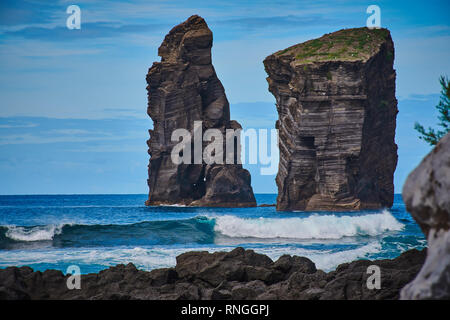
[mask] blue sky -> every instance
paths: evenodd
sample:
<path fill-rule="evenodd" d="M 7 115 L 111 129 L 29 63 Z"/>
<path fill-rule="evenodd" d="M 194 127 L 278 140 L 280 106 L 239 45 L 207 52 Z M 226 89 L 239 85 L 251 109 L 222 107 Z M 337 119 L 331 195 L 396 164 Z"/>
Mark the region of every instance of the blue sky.
<path fill-rule="evenodd" d="M 399 148 L 399 162 L 395 177 L 396 192 L 400 192 L 406 176 L 431 148 L 419 139 L 412 126 L 417 119 L 425 125 L 434 125 L 437 117 L 434 108 L 438 101 L 440 89 L 438 79 L 441 74 L 450 75 L 450 23 L 448 17 L 450 6 L 448 1 L 346 1 L 165 1 L 69 1 L 1 0 L 0 8 L 0 194 L 73 193 L 147 193 L 146 179 L 148 159 L 146 141 L 152 124 L 146 113 L 145 74 L 154 61 L 160 61 L 156 51 L 166 32 L 195 13 L 203 16 L 214 33 L 213 62 L 231 104 L 232 118 L 238 120 L 244 127 L 271 128 L 277 118 L 273 96 L 268 92 L 262 60 L 268 55 L 280 49 L 343 28 L 364 26 L 367 18 L 366 7 L 376 3 L 381 9 L 381 25 L 391 30 L 396 50 L 395 67 L 397 71 L 397 96 L 399 103 L 396 138 Z M 255 192 L 277 192 L 273 176 L 260 176 L 257 166 L 249 166 Z M 66 29 L 67 5 L 76 4 L 81 7 L 81 30 Z"/>

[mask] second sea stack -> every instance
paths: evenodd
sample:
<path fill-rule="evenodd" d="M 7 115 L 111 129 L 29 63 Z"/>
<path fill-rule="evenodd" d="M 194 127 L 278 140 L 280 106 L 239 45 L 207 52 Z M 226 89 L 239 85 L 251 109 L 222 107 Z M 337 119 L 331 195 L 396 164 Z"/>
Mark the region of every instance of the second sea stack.
<path fill-rule="evenodd" d="M 203 18 L 195 15 L 172 29 L 166 36 L 158 51 L 161 61 L 153 63 L 147 74 L 148 112 L 154 123 L 148 143 L 150 157 L 148 185 L 150 190 L 147 205 L 170 205 L 175 204 L 197 206 L 243 207 L 256 206 L 249 172 L 242 168 L 242 164 L 207 164 L 203 161 L 177 164 L 172 161 L 171 152 L 178 141 L 172 141 L 172 133 L 177 129 L 186 129 L 194 137 L 194 130 L 204 132 L 208 129 L 217 129 L 224 135 L 227 129 L 237 129 L 241 128 L 238 122 L 230 120 L 230 110 L 223 86 L 217 76 L 211 61 L 212 33 Z M 205 144 L 200 141 L 200 152 L 205 148 Z M 196 127 L 196 123 L 201 125 Z"/>
<path fill-rule="evenodd" d="M 267 57 L 263 62 L 268 76 L 269 90 L 275 97 L 279 118 L 276 124 L 279 134 L 280 161 L 276 182 L 278 187 L 277 210 L 319 210 L 334 211 L 372 209 L 392 206 L 394 193 L 393 177 L 397 162 L 397 147 L 395 140 L 396 116 L 398 112 L 395 94 L 394 46 L 389 31 L 385 29 L 356 28 L 341 30 L 279 51 Z"/>

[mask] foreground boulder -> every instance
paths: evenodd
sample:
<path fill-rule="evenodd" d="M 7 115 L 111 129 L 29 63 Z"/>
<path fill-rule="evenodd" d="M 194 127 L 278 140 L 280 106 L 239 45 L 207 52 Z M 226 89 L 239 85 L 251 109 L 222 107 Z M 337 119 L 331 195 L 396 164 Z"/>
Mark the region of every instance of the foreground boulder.
<path fill-rule="evenodd" d="M 275 96 L 279 118 L 275 125 L 279 130 L 280 161 L 276 182 L 278 187 L 277 210 L 322 210 L 331 211 L 373 209 L 392 206 L 394 194 L 393 177 L 397 162 L 397 148 L 395 141 L 396 116 L 398 112 L 395 94 L 394 46 L 389 31 L 385 29 L 358 28 L 341 30 L 279 51 L 267 57 L 264 62 L 270 92 Z"/>
<path fill-rule="evenodd" d="M 403 189 L 403 198 L 407 209 L 422 229 L 428 240 L 428 254 L 424 265 L 417 277 L 402 290 L 401 299 L 450 299 L 450 133 L 443 137 L 433 150 L 429 153 L 415 170 L 408 176 Z"/>
<path fill-rule="evenodd" d="M 149 198 L 146 205 L 164 205 L 179 204 L 197 206 L 245 207 L 256 206 L 249 172 L 236 162 L 225 162 L 225 150 L 222 155 L 223 164 L 212 163 L 206 164 L 202 156 L 206 145 L 202 141 L 202 133 L 209 129 L 218 129 L 224 138 L 227 129 L 240 130 L 241 126 L 235 121 L 230 121 L 230 113 L 229 104 L 223 87 L 215 72 L 211 59 L 212 33 L 203 19 L 198 16 L 192 16 L 186 21 L 174 27 L 166 36 L 158 51 L 162 61 L 153 63 L 147 74 L 148 106 L 148 115 L 152 118 L 154 126 L 147 143 L 149 148 L 150 160 L 148 173 Z M 191 163 L 173 163 L 171 156 L 172 150 L 180 141 L 172 141 L 172 133 L 177 129 L 185 129 L 190 132 L 192 141 L 194 141 L 194 129 L 200 134 L 199 149 L 192 148 Z M 199 150 L 200 160 L 194 158 L 195 150 Z M 238 154 L 238 147 L 236 143 L 235 149 L 226 151 Z M 235 141 L 239 141 L 238 134 Z M 195 123 L 199 124 L 196 128 Z"/>
<path fill-rule="evenodd" d="M 383 260 L 373 261 L 363 260 L 342 264 L 334 271 L 327 273 L 317 269 L 312 261 L 304 257 L 284 255 L 274 262 L 269 257 L 241 248 L 237 248 L 230 252 L 187 252 L 177 257 L 177 263 L 175 268 L 156 269 L 150 272 L 138 270 L 133 264 L 115 266 L 95 274 L 81 275 L 81 290 L 68 290 L 66 284 L 68 277 L 56 270 L 34 271 L 28 267 L 0 269 L 0 299 L 150 299 L 154 300 L 181 299 L 201 300 L 218 299 L 243 299 L 247 300 L 264 299 L 300 299 L 305 300 L 328 299 L 398 299 L 400 289 L 415 277 L 422 265 L 425 258 L 425 251 L 411 250 L 392 260 Z M 374 264 L 380 267 L 382 276 L 381 289 L 369 290 L 367 286 L 367 267 Z"/>

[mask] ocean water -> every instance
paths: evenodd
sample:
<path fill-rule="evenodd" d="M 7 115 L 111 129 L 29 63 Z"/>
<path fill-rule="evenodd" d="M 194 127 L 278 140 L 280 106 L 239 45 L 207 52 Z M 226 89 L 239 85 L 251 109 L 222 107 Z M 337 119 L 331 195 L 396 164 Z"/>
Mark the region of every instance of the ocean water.
<path fill-rule="evenodd" d="M 335 269 L 337 265 L 358 259 L 378 259 L 393 258 L 411 248 L 423 248 L 427 243 L 418 226 L 406 211 L 400 195 L 395 195 L 394 206 L 389 209 L 355 212 L 277 212 L 274 207 L 240 208 L 198 208 L 174 206 L 144 207 L 145 195 L 37 195 L 33 196 L 0 196 L 0 268 L 27 265 L 36 270 L 57 269 L 65 273 L 69 265 L 78 265 L 83 273 L 97 272 L 115 264 L 132 262 L 142 270 L 174 266 L 176 255 L 192 250 L 227 251 L 239 245 L 267 255 L 274 260 L 284 254 L 304 256 L 313 260 L 318 268 L 328 271 Z M 271 204 L 276 202 L 276 194 L 256 194 L 258 204 Z"/>

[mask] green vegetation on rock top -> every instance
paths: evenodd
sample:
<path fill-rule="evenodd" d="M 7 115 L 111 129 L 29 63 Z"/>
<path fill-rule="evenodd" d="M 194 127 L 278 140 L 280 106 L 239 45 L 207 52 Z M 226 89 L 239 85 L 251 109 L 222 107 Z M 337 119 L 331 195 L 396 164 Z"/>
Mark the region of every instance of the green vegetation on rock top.
<path fill-rule="evenodd" d="M 345 29 L 332 33 L 326 34 L 317 39 L 310 40 L 300 44 L 295 45 L 275 53 L 276 56 L 289 55 L 295 57 L 295 62 L 301 64 L 319 61 L 331 61 L 336 60 L 349 61 L 366 60 L 376 52 L 381 44 L 388 38 L 390 32 L 386 29 L 370 29 L 363 27 L 364 28 Z"/>

